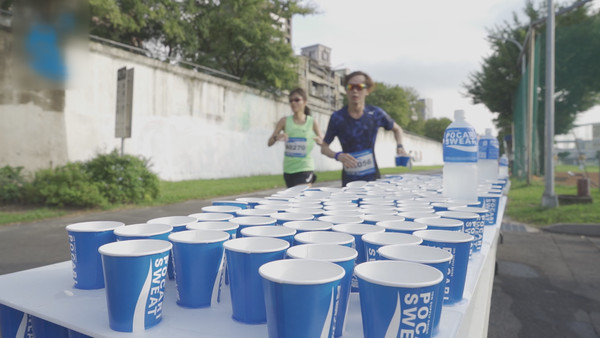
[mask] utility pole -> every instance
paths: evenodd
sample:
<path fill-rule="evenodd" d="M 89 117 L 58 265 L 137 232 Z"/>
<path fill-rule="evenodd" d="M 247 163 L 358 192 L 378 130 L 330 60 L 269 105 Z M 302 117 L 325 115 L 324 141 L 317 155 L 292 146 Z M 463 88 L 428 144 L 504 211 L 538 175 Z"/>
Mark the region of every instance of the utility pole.
<path fill-rule="evenodd" d="M 545 105 L 545 121 L 546 125 L 545 150 L 545 190 L 542 197 L 542 207 L 553 208 L 558 207 L 558 201 L 554 188 L 554 158 L 553 154 L 554 134 L 554 93 L 555 85 L 554 81 L 555 69 L 555 17 L 553 0 L 548 0 L 548 14 L 546 22 L 546 61 L 545 78 L 546 82 Z"/>

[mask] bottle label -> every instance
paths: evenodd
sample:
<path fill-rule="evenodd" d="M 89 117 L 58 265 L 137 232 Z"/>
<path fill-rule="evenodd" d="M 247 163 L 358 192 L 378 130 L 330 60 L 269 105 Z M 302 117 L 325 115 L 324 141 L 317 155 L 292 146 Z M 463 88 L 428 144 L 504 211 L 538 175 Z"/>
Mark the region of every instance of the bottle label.
<path fill-rule="evenodd" d="M 479 139 L 479 154 L 478 158 L 481 160 L 498 160 L 499 156 L 499 142 L 495 139 Z"/>
<path fill-rule="evenodd" d="M 478 149 L 477 136 L 474 128 L 449 128 L 444 132 L 443 147 L 443 158 L 444 162 L 477 162 L 478 158 Z"/>
<path fill-rule="evenodd" d="M 508 164 L 508 159 L 505 157 L 501 157 L 499 163 L 500 166 L 508 166 L 509 162 Z"/>

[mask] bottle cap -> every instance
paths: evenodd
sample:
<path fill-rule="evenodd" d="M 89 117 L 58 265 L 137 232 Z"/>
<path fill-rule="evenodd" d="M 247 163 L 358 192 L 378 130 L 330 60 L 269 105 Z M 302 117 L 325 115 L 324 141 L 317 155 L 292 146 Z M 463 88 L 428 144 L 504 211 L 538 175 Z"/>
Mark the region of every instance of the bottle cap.
<path fill-rule="evenodd" d="M 454 116 L 455 120 L 465 120 L 465 111 L 463 110 L 455 110 L 454 112 Z"/>

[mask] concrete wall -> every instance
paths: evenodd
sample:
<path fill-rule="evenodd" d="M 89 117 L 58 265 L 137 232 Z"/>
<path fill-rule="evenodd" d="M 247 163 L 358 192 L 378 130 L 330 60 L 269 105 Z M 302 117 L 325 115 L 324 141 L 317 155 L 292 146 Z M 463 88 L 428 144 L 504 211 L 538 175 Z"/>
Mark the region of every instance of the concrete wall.
<path fill-rule="evenodd" d="M 0 96 L 0 165 L 24 166 L 29 171 L 63 164 L 69 161 L 88 160 L 96 155 L 120 148 L 121 140 L 115 137 L 116 80 L 117 70 L 122 67 L 134 68 L 132 137 L 125 140 L 124 147 L 125 153 L 144 156 L 151 159 L 153 170 L 164 180 L 206 179 L 282 173 L 283 143 L 278 143 L 269 149 L 266 144 L 277 120 L 290 113 L 287 97 L 278 97 L 235 83 L 96 43 L 90 43 L 83 67 L 79 67 L 78 75 L 68 89 L 55 95 L 64 95 L 63 105 L 44 104 L 30 98 L 13 94 Z M 407 134 L 404 143 L 408 150 L 416 150 L 417 165 L 442 164 L 442 151 L 440 143 Z M 381 168 L 394 166 L 395 143 L 392 133 L 381 130 L 375 151 Z M 340 170 L 340 163 L 321 155 L 317 146 L 313 151 L 317 170 Z M 315 113 L 324 133 L 329 118 L 329 114 Z M 7 34 L 0 32 L 0 39 L 7 40 Z M 336 140 L 331 148 L 340 148 Z M 0 78 L 0 83 L 7 84 L 6 78 Z"/>

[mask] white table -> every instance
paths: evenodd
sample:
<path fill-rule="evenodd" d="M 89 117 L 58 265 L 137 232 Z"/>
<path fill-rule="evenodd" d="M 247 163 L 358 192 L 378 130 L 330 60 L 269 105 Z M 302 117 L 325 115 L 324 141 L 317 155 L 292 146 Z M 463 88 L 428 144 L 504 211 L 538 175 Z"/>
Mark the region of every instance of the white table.
<path fill-rule="evenodd" d="M 266 324 L 248 325 L 233 320 L 228 287 L 223 288 L 220 303 L 212 308 L 194 309 L 182 308 L 176 304 L 175 281 L 168 281 L 163 306 L 163 319 L 158 325 L 143 332 L 133 333 L 116 332 L 109 328 L 106 302 L 104 289 L 96 290 L 81 290 L 73 288 L 71 261 L 60 263 L 0 276 L 0 303 L 76 331 L 95 337 L 259 337 L 267 337 Z M 499 229 L 507 198 L 503 196 L 500 201 L 497 225 L 485 227 L 481 253 L 475 253 L 469 262 L 463 300 L 455 304 L 443 307 L 439 333 L 434 337 L 486 337 L 487 333 Z M 352 294 L 350 300 L 345 337 L 362 337 L 362 326 L 358 294 Z"/>

